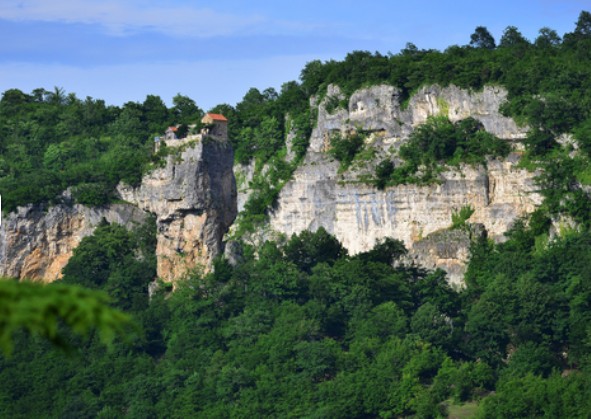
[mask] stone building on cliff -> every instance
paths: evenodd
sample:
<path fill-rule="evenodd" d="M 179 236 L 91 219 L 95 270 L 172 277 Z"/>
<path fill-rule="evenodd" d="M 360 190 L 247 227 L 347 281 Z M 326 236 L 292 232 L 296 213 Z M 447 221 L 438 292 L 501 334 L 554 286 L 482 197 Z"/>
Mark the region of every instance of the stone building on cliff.
<path fill-rule="evenodd" d="M 154 137 L 155 151 L 157 153 L 164 142 L 167 147 L 177 147 L 193 141 L 199 141 L 206 137 L 212 138 L 216 140 L 224 142 L 228 140 L 228 119 L 221 114 L 207 113 L 201 120 L 202 127 L 199 134 L 193 134 L 189 133 L 185 135 L 181 133 L 180 125 L 168 127 L 163 137 Z M 186 130 L 192 131 L 196 128 L 196 124 L 185 126 Z"/>
<path fill-rule="evenodd" d="M 228 138 L 228 130 L 227 125 L 228 121 L 223 115 L 219 114 L 211 113 L 207 113 L 201 120 L 203 127 L 201 131 L 202 136 L 212 137 L 219 140 L 226 141 Z"/>

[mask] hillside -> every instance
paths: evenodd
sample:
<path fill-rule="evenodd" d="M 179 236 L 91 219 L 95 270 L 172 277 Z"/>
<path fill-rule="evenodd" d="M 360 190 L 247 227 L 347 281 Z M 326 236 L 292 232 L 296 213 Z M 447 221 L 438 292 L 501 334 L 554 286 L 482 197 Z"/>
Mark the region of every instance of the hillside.
<path fill-rule="evenodd" d="M 50 312 L 38 325 L 4 338 L 14 343 L 14 354 L 0 358 L 0 417 L 441 417 L 466 408 L 481 417 L 587 417 L 590 405 L 591 220 L 591 13 L 581 12 L 573 32 L 560 36 L 547 27 L 531 42 L 509 26 L 497 45 L 485 28 L 478 27 L 467 46 L 451 46 L 444 51 L 420 50 L 411 44 L 396 55 L 353 51 L 343 61 L 309 62 L 298 81 L 286 82 L 280 91 L 251 89 L 235 107 L 223 103 L 208 111 L 228 118 L 228 140 L 205 136 L 154 152 L 154 139 L 172 126 L 183 132 L 199 132 L 203 111 L 189 98 L 177 95 L 171 110 L 156 96 L 118 108 L 91 98 L 81 100 L 60 90 L 6 91 L 0 101 L 0 186 L 5 212 L 0 230 L 0 275 L 56 282 L 48 287 L 80 286 L 109 294 L 112 307 L 130 314 L 138 327 L 105 347 L 97 333 L 77 334 L 76 320 Z M 59 316 L 65 321 L 49 326 L 51 341 L 71 350 L 64 353 L 34 333 Z"/>

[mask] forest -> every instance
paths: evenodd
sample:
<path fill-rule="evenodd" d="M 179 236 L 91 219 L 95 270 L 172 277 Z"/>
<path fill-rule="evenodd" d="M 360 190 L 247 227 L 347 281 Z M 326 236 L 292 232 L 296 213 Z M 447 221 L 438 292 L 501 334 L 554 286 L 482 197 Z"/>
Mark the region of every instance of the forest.
<path fill-rule="evenodd" d="M 591 409 L 591 199 L 591 12 L 580 13 L 573 32 L 559 36 L 552 28 L 541 28 L 535 41 L 526 40 L 516 27 L 508 26 L 498 44 L 485 27 L 477 27 L 464 46 L 449 46 L 445 51 L 422 50 L 410 43 L 396 55 L 355 51 L 341 61 L 312 61 L 305 66 L 298 81 L 286 82 L 279 91 L 250 89 L 236 106 L 221 104 L 210 110 L 227 116 L 236 163 L 255 161 L 254 191 L 239 219 L 242 230 L 256 229 L 304 156 L 315 116 L 309 105 L 310 97 L 323 97 L 329 84 L 337 84 L 347 96 L 360 87 L 384 83 L 396 86 L 407 100 L 420 86 L 437 83 L 477 90 L 486 85 L 502 85 L 510 92 L 502 113 L 530 127 L 520 165 L 540 172 L 537 181 L 545 202 L 531 215 L 517 222 L 500 244 L 483 237 L 474 240 L 463 289 L 451 288 L 441 270 L 432 271 L 400 262 L 407 250 L 397 240 L 385 239 L 368 252 L 352 255 L 327 231 L 306 232 L 256 247 L 243 243 L 241 257 L 235 265 L 218 258 L 213 273 L 194 272 L 173 290 L 163 282 L 150 296 L 148 289 L 156 274 L 154 220 L 131 231 L 105 223 L 79 244 L 63 272 L 63 279 L 44 288 L 18 289 L 14 281 L 3 281 L 0 290 L 0 417 L 180 417 L 587 417 Z M 67 187 L 76 202 L 95 206 L 117 201 L 115 187 L 120 181 L 135 185 L 161 158 L 152 153 L 153 139 L 170 125 L 196 123 L 204 113 L 191 98 L 178 94 L 169 109 L 158 96 L 148 95 L 144 102 L 115 107 L 93 98 L 80 99 L 57 88 L 26 93 L 15 89 L 4 92 L 0 104 L 0 188 L 6 213 L 23 204 L 53 205 L 60 202 Z M 433 181 L 441 165 L 482 164 L 482 156 L 506 156 L 506 144 L 483 131 L 474 119 L 456 123 L 436 118 L 416 131 L 399 153 L 405 163 L 396 167 L 386 160 L 376 167 L 375 187 Z M 48 317 L 25 318 L 18 305 L 49 302 Z M 333 155 L 343 163 L 356 153 L 358 141 L 338 142 Z M 296 158 L 287 162 L 285 139 L 291 131 Z M 556 231 L 555 220 L 570 219 Z M 462 219 L 456 227 L 470 229 L 469 223 Z"/>
<path fill-rule="evenodd" d="M 105 346 L 96 332 L 84 338 L 63 329 L 64 349 L 56 350 L 48 340 L 21 332 L 15 333 L 12 356 L 0 358 L 0 417 L 60 416 L 65 417 L 394 417 L 406 416 L 437 417 L 477 406 L 480 417 L 585 417 L 591 408 L 589 349 L 591 310 L 591 233 L 574 231 L 540 246 L 547 222 L 536 214 L 529 226 L 519 223 L 508 235 L 508 241 L 497 246 L 484 238 L 474 244 L 465 289 L 455 290 L 447 284 L 444 271 L 427 271 L 415 266 L 392 266 L 406 251 L 401 243 L 388 238 L 367 252 L 352 256 L 325 230 L 301 233 L 280 243 L 266 242 L 259 250 L 247 246 L 237 267 L 220 258 L 212 274 L 187 277 L 172 294 L 165 286 L 150 298 L 146 287 L 155 273 L 153 228 L 130 232 L 119 226 L 105 224 L 80 244 L 64 271 L 63 284 L 79 285 L 109 293 L 113 307 L 130 314 L 137 324 L 125 337 Z"/>

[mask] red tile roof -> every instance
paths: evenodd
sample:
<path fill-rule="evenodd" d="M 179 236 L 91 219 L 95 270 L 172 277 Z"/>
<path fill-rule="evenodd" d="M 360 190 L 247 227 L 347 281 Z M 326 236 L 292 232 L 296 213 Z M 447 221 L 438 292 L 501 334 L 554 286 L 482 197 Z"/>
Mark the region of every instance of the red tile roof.
<path fill-rule="evenodd" d="M 206 116 L 208 116 L 212 119 L 214 120 L 227 122 L 227 118 L 220 114 L 211 113 L 207 113 Z"/>
<path fill-rule="evenodd" d="M 178 131 L 178 127 L 174 126 L 170 126 L 167 131 L 169 130 L 174 132 Z"/>

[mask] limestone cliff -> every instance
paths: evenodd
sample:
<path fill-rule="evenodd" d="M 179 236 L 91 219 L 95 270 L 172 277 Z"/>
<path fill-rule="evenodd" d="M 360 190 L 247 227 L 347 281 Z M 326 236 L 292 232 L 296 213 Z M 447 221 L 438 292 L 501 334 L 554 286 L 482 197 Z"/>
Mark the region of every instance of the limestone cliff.
<path fill-rule="evenodd" d="M 222 238 L 236 215 L 236 189 L 232 169 L 233 153 L 228 143 L 210 139 L 190 143 L 174 150 L 167 158 L 165 166 L 154 170 L 143 178 L 141 185 L 135 188 L 120 184 L 117 191 L 128 204 L 116 204 L 103 208 L 90 208 L 80 205 L 62 204 L 47 208 L 31 206 L 23 207 L 5 217 L 0 230 L 0 275 L 49 281 L 59 278 L 64 267 L 82 238 L 91 234 L 102 219 L 130 227 L 143 221 L 150 214 L 155 215 L 157 226 L 157 253 L 158 275 L 165 280 L 174 280 L 180 278 L 188 271 L 199 266 L 208 269 L 211 265 L 212 259 L 222 251 Z"/>
<path fill-rule="evenodd" d="M 383 192 L 358 180 L 359 169 L 339 173 L 339 164 L 326 153 L 330 145 L 330 133 L 360 130 L 372 132 L 367 145 L 374 148 L 379 155 L 404 143 L 414 129 L 432 115 L 444 115 L 453 121 L 470 116 L 482 122 L 486 130 L 503 139 L 514 142 L 524 137 L 527 129 L 516 125 L 514 121 L 499 114 L 499 107 L 506 98 L 506 91 L 496 87 L 487 87 L 481 92 L 472 93 L 455 87 L 442 88 L 437 86 L 424 87 L 410 99 L 405 110 L 401 105 L 397 89 L 390 86 L 377 86 L 357 91 L 350 97 L 347 109 L 326 110 L 327 101 L 332 97 L 343 99 L 338 87 L 331 86 L 325 100 L 318 105 L 318 122 L 312 134 L 310 145 L 305 161 L 296 171 L 292 180 L 282 190 L 276 207 L 269 218 L 272 230 L 289 235 L 308 229 L 314 230 L 321 226 L 334 235 L 353 253 L 369 250 L 377 240 L 388 236 L 402 240 L 415 256 L 432 267 L 463 266 L 467 259 L 467 244 L 453 253 L 458 256 L 439 257 L 429 250 L 434 256 L 430 259 L 424 255 L 419 255 L 421 246 L 417 245 L 428 235 L 450 228 L 452 212 L 468 205 L 475 210 L 469 222 L 482 224 L 492 239 L 500 240 L 517 218 L 533 211 L 541 202 L 541 197 L 536 191 L 533 174 L 518 167 L 519 153 L 514 151 L 506 160 L 489 159 L 485 166 L 450 169 L 441 174 L 439 183 L 425 186 L 409 184 L 386 188 Z M 462 272 L 454 267 L 455 276 L 452 281 L 458 282 Z"/>
<path fill-rule="evenodd" d="M 233 154 L 229 143 L 206 138 L 178 149 L 173 154 L 168 156 L 165 167 L 156 169 L 144 177 L 140 186 L 136 189 L 121 184 L 118 191 L 123 199 L 156 216 L 157 228 L 157 272 L 159 277 L 168 280 L 176 280 L 194 268 L 202 267 L 207 270 L 211 265 L 212 259 L 222 252 L 222 238 L 236 217 L 236 185 L 232 169 Z"/>
<path fill-rule="evenodd" d="M 131 227 L 145 221 L 148 214 L 134 206 L 126 204 L 114 204 L 104 208 L 91 208 L 81 205 L 60 204 L 49 208 L 31 205 L 23 207 L 3 218 L 0 230 L 0 276 L 34 279 L 49 282 L 61 277 L 61 271 L 72 255 L 74 249 L 84 237 L 89 236 L 103 219 L 111 223 L 117 223 Z"/>

